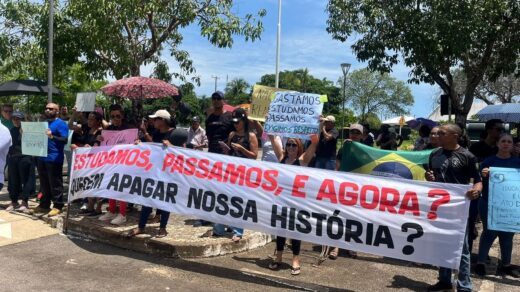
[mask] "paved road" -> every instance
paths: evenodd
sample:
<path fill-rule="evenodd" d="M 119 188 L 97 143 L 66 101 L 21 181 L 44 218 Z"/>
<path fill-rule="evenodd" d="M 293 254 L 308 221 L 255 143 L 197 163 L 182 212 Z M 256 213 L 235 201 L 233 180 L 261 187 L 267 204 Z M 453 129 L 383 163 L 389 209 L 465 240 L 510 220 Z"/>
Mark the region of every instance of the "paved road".
<path fill-rule="evenodd" d="M 240 290 L 253 291 L 301 290 L 312 291 L 424 291 L 426 286 L 436 281 L 436 269 L 426 266 L 417 266 L 410 263 L 363 254 L 357 260 L 341 256 L 337 261 L 327 261 L 319 268 L 310 267 L 318 254 L 319 248 L 305 243 L 302 249 L 302 274 L 296 278 L 290 275 L 289 265 L 285 265 L 282 270 L 274 272 L 267 269 L 269 261 L 268 255 L 273 254 L 274 244 L 250 252 L 221 257 L 192 260 L 165 258 L 137 253 L 97 243 L 55 234 L 55 230 L 39 222 L 29 219 L 24 224 L 31 225 L 32 230 L 25 239 L 16 239 L 22 226 L 14 226 L 11 241 L 7 240 L 0 249 L 2 284 L 1 291 L 166 291 L 236 291 Z M 520 280 L 493 276 L 484 280 L 474 279 L 474 291 L 495 291 L 499 292 L 518 291 Z M 513 263 L 520 263 L 520 240 L 517 235 Z M 0 210 L 0 219 L 5 220 L 0 224 L 6 224 L 10 218 L 6 212 Z M 290 262 L 290 254 L 286 253 L 283 258 L 286 263 Z M 495 246 L 491 255 L 496 256 L 498 250 Z"/>

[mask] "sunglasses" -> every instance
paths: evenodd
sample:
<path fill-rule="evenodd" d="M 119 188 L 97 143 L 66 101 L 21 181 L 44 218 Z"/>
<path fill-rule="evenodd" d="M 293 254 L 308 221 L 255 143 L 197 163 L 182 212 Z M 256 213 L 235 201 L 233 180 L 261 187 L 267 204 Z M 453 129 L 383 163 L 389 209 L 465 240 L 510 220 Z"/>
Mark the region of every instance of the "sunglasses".
<path fill-rule="evenodd" d="M 297 144 L 295 143 L 287 143 L 286 146 L 286 148 L 293 147 L 297 147 Z"/>
<path fill-rule="evenodd" d="M 120 119 L 123 117 L 120 115 L 111 115 L 111 118 L 114 119 Z"/>

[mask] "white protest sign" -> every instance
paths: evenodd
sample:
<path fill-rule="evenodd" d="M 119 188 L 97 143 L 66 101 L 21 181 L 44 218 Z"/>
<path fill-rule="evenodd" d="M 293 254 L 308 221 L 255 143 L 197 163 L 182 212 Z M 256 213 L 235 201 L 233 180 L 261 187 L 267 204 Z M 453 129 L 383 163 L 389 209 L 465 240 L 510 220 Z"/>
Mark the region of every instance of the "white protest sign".
<path fill-rule="evenodd" d="M 326 96 L 321 95 L 295 92 L 277 92 L 274 99 L 270 105 L 264 128 L 265 132 L 269 134 L 273 134 L 285 137 L 290 137 L 310 140 L 310 134 L 317 134 L 319 131 L 319 118 L 323 109 L 323 104 L 326 100 Z"/>
<path fill-rule="evenodd" d="M 450 268 L 458 269 L 464 239 L 469 205 L 464 195 L 470 186 L 380 177 L 302 167 L 240 158 L 175 147 L 163 148 L 161 144 L 142 143 L 138 145 L 120 145 L 109 147 L 79 148 L 75 153 L 68 199 L 72 201 L 88 197 L 103 197 L 130 202 L 215 222 L 320 244 Z"/>
<path fill-rule="evenodd" d="M 134 128 L 133 129 L 121 130 L 122 131 L 110 130 L 102 130 L 101 136 L 103 137 L 103 141 L 101 142 L 101 146 L 106 146 L 124 144 L 133 144 L 138 137 L 138 129 Z"/>
<path fill-rule="evenodd" d="M 75 108 L 76 106 L 76 111 L 81 112 L 90 112 L 94 111 L 96 99 L 96 93 L 94 92 L 79 92 L 81 93 L 77 93 L 76 101 Z"/>
<path fill-rule="evenodd" d="M 43 157 L 47 157 L 48 143 L 48 137 L 46 133 L 48 128 L 48 122 L 21 122 L 22 132 L 22 154 L 26 155 Z"/>

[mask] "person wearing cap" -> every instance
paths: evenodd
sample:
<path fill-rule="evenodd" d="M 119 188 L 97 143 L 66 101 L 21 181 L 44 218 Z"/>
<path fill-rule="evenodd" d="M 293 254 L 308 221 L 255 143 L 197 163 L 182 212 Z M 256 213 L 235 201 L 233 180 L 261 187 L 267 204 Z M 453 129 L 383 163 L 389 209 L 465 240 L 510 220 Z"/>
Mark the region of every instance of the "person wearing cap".
<path fill-rule="evenodd" d="M 224 112 L 224 94 L 220 91 L 216 91 L 211 95 L 212 101 L 213 112 L 209 114 L 205 122 L 206 134 L 208 141 L 208 152 L 215 153 L 224 154 L 223 149 L 219 142 L 228 142 L 229 135 L 234 129 L 232 121 L 231 112 Z"/>
<path fill-rule="evenodd" d="M 316 158 L 315 167 L 322 169 L 334 170 L 335 168 L 336 146 L 339 133 L 335 126 L 335 116 L 329 115 L 322 119 L 320 124 L 321 130 L 318 146 L 316 153 Z"/>
<path fill-rule="evenodd" d="M 205 147 L 207 147 L 208 141 L 207 137 L 206 136 L 206 131 L 201 127 L 200 126 L 200 119 L 198 116 L 194 116 L 191 120 L 191 126 L 188 131 L 188 146 L 194 148 L 192 149 L 201 150 Z"/>
<path fill-rule="evenodd" d="M 342 146 L 338 151 L 336 158 L 336 170 L 339 171 L 341 170 L 341 164 L 343 157 L 343 145 L 346 143 L 350 143 L 354 142 L 363 143 L 364 126 L 360 124 L 350 124 L 352 125 L 348 128 L 349 132 L 349 137 L 344 142 Z M 333 260 L 337 259 L 339 252 L 339 248 L 334 247 L 329 254 L 329 258 Z M 353 251 L 346 250 L 349 256 L 353 258 L 357 258 L 357 253 Z"/>
<path fill-rule="evenodd" d="M 235 131 L 231 132 L 226 144 L 228 146 L 224 148 L 224 153 L 236 157 L 251 159 L 256 159 L 258 155 L 258 141 L 256 135 L 249 127 L 249 120 L 244 109 L 238 108 L 232 112 L 232 121 L 234 125 Z M 222 224 L 216 223 L 213 228 L 213 229 L 203 235 L 203 237 L 212 236 L 223 236 L 225 232 L 226 226 Z M 232 241 L 237 243 L 241 240 L 244 231 L 243 228 L 231 227 L 233 234 Z"/>
<path fill-rule="evenodd" d="M 33 158 L 32 156 L 22 154 L 21 137 L 21 121 L 24 121 L 25 115 L 21 112 L 14 112 L 12 116 L 13 126 L 14 126 L 10 131 L 12 141 L 12 145 L 9 149 L 8 160 L 9 175 L 8 180 L 11 203 L 6 210 L 10 211 L 14 210 L 22 212 L 28 209 L 28 204 L 29 196 L 33 194 L 35 190 L 34 178 L 35 174 L 35 168 Z M 19 203 L 20 195 L 22 201 Z"/>
<path fill-rule="evenodd" d="M 145 131 L 145 142 L 150 142 L 161 143 L 167 147 L 172 146 L 185 147 L 187 140 L 187 132 L 183 129 L 172 128 L 170 125 L 175 124 L 173 123 L 173 118 L 167 110 L 162 109 L 157 111 L 148 117 L 154 121 L 154 130 L 151 134 Z M 138 227 L 129 231 L 126 236 L 130 238 L 145 232 L 145 227 L 148 219 L 152 211 L 152 207 L 142 206 Z M 156 237 L 159 238 L 165 237 L 167 234 L 166 226 L 170 215 L 170 212 L 158 209 L 154 218 L 153 221 L 161 223 Z M 140 130 L 147 130 L 145 128 Z M 141 141 L 137 141 L 139 144 Z"/>

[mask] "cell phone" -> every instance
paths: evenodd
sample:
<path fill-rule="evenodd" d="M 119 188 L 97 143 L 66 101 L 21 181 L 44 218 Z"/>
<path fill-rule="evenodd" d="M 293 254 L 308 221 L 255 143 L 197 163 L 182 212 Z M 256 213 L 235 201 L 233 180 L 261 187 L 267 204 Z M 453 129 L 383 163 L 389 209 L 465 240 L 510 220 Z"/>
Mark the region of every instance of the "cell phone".
<path fill-rule="evenodd" d="M 230 150 L 232 149 L 225 143 L 226 142 L 220 141 L 218 142 L 221 147 L 229 151 Z"/>

